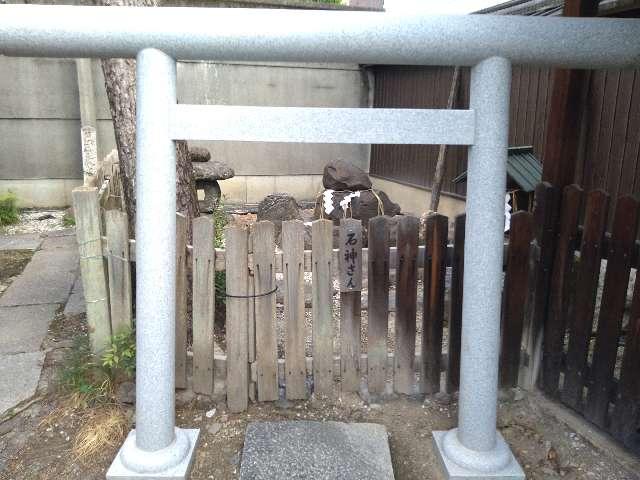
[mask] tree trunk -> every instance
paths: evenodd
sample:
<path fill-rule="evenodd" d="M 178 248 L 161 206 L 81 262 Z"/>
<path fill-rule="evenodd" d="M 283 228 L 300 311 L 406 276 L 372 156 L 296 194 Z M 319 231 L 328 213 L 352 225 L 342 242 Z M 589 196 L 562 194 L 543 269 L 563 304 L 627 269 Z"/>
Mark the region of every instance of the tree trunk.
<path fill-rule="evenodd" d="M 105 85 L 113 121 L 125 202 L 129 219 L 129 228 L 132 235 L 135 231 L 136 204 L 135 187 L 136 141 L 136 61 L 131 59 L 102 59 L 102 67 L 105 79 Z M 177 171 L 176 192 L 176 211 L 182 213 L 187 218 L 188 232 L 188 242 L 191 242 L 192 235 L 191 220 L 199 214 L 197 198 L 191 163 L 189 159 L 186 141 L 176 141 L 176 167 Z M 93 3 L 98 5 L 129 6 L 144 6 L 153 7 L 157 6 L 157 0 L 94 0 Z"/>

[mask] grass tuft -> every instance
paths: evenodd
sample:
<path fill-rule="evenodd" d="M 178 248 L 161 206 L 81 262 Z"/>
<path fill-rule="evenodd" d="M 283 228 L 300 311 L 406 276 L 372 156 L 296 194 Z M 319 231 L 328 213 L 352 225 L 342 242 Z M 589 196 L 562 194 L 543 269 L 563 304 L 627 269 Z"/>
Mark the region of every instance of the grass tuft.
<path fill-rule="evenodd" d="M 17 204 L 17 197 L 11 192 L 0 196 L 0 226 L 3 226 L 17 223 L 19 220 Z"/>
<path fill-rule="evenodd" d="M 94 461 L 101 457 L 104 452 L 105 447 L 118 448 L 122 443 L 129 426 L 129 421 L 125 412 L 120 408 L 112 406 L 107 406 L 87 411 L 84 416 L 85 421 L 76 434 L 72 452 L 75 462 L 79 462 L 85 465 L 94 463 Z"/>

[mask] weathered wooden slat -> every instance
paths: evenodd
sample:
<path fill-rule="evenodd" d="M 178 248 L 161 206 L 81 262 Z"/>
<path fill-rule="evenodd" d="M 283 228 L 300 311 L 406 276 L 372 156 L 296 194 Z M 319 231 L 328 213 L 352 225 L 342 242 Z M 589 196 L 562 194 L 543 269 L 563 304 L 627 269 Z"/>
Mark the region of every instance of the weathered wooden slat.
<path fill-rule="evenodd" d="M 582 410 L 583 387 L 585 382 L 585 373 L 587 365 L 587 356 L 592 329 L 596 292 L 600 270 L 602 240 L 607 219 L 608 201 L 608 195 L 599 189 L 588 193 L 585 214 L 585 221 L 584 234 L 582 238 L 580 260 L 577 267 L 575 308 L 569 322 L 570 333 L 567 357 L 567 363 L 561 397 L 563 402 L 577 410 Z"/>
<path fill-rule="evenodd" d="M 313 366 L 314 394 L 327 396 L 332 394 L 334 383 L 332 305 L 333 284 L 332 279 L 332 259 L 333 223 L 329 220 L 317 220 L 312 223 L 312 249 L 313 266 L 312 289 L 313 295 L 312 299 L 313 317 L 313 356 L 315 360 Z"/>
<path fill-rule="evenodd" d="M 300 220 L 282 222 L 282 237 L 284 281 L 284 313 L 286 329 L 285 355 L 286 367 L 286 399 L 303 399 L 307 397 L 305 362 L 305 319 L 303 254 L 304 256 L 304 225 Z"/>
<path fill-rule="evenodd" d="M 454 226 L 454 239 L 452 263 L 451 294 L 450 308 L 449 331 L 447 381 L 447 392 L 451 393 L 458 389 L 459 385 L 459 381 L 461 350 L 462 303 L 463 289 L 464 259 L 465 227 L 466 214 L 456 216 Z"/>
<path fill-rule="evenodd" d="M 108 345 L 111 332 L 111 328 L 107 286 L 104 268 L 100 219 L 100 210 L 96 188 L 78 187 L 72 193 L 76 223 L 76 233 L 79 252 L 81 276 L 87 311 L 87 320 L 92 351 L 96 353 L 100 352 Z"/>
<path fill-rule="evenodd" d="M 553 397 L 557 397 L 559 393 L 559 387 L 560 369 L 563 355 L 570 296 L 568 289 L 570 283 L 569 279 L 574 259 L 574 252 L 577 246 L 577 230 L 583 195 L 582 189 L 577 185 L 570 185 L 564 188 L 563 196 L 561 218 L 554 260 L 550 287 L 548 316 L 545 322 L 544 333 L 542 387 L 545 392 Z"/>
<path fill-rule="evenodd" d="M 388 330 L 389 290 L 389 218 L 384 216 L 378 216 L 369 220 L 368 237 L 369 252 L 368 261 L 368 323 L 367 342 L 368 364 L 368 389 L 371 394 L 382 394 L 385 390 L 387 375 L 387 344 Z"/>
<path fill-rule="evenodd" d="M 210 218 L 200 217 L 193 220 L 193 254 L 192 258 L 193 272 L 193 384 L 194 392 L 207 395 L 214 395 L 214 329 L 215 307 L 215 253 L 214 249 L 215 227 L 214 223 Z"/>
<path fill-rule="evenodd" d="M 533 265 L 530 265 L 532 281 L 527 306 L 524 328 L 525 332 L 525 347 L 528 360 L 528 366 L 521 376 L 520 385 L 526 389 L 531 390 L 537 383 L 542 362 L 542 345 L 544 329 L 544 324 L 548 309 L 549 289 L 552 266 L 557 238 L 558 216 L 558 209 L 560 193 L 558 189 L 546 182 L 542 182 L 536 187 L 535 196 L 534 224 L 535 228 L 534 234 L 535 240 L 532 252 Z"/>
<path fill-rule="evenodd" d="M 253 237 L 254 223 L 249 228 L 248 255 L 248 265 L 249 269 L 248 284 L 248 292 L 252 297 L 248 300 L 247 311 L 248 353 L 248 360 L 250 368 L 249 393 L 249 399 L 252 403 L 257 401 L 257 376 L 256 353 L 256 326 L 255 297 L 253 297 L 256 293 L 255 282 L 254 259 L 253 250 Z"/>
<path fill-rule="evenodd" d="M 230 411 L 235 413 L 245 411 L 248 405 L 249 366 L 248 359 L 248 330 L 247 326 L 248 308 L 248 249 L 248 232 L 246 228 L 233 226 L 225 228 L 225 240 L 227 252 L 226 261 L 226 290 L 227 294 L 226 305 L 227 373 L 227 403 Z"/>
<path fill-rule="evenodd" d="M 112 330 L 116 333 L 123 330 L 132 328 L 132 300 L 131 275 L 129 257 L 129 247 L 128 218 L 126 213 L 118 210 L 107 210 L 105 214 L 105 222 L 107 241 L 107 256 L 110 306 Z"/>
<path fill-rule="evenodd" d="M 637 369 L 640 364 L 640 282 L 636 281 L 625 339 L 624 353 L 618 385 L 617 397 L 612 416 L 610 430 L 613 436 L 621 441 L 630 448 L 634 446 L 638 450 L 639 440 L 638 426 L 640 422 L 640 376 Z"/>
<path fill-rule="evenodd" d="M 425 227 L 425 238 L 426 252 L 424 264 L 424 295 L 421 352 L 422 362 L 420 371 L 421 385 L 421 393 L 432 394 L 440 391 L 443 328 L 444 324 L 444 302 L 447 246 L 448 234 L 448 217 L 437 213 L 427 216 Z"/>
<path fill-rule="evenodd" d="M 504 284 L 504 305 L 502 315 L 502 328 L 500 370 L 500 383 L 502 387 L 513 387 L 517 385 L 520 366 L 520 357 L 525 310 L 525 304 L 528 294 L 529 262 L 530 246 L 533 234 L 533 217 L 530 212 L 520 211 L 511 216 L 509 247 L 507 257 L 507 267 Z"/>
<path fill-rule="evenodd" d="M 615 211 L 603 293 L 598 320 L 597 333 L 592 365 L 594 383 L 588 390 L 585 416 L 594 423 L 605 428 L 608 414 L 609 398 L 617 354 L 630 272 L 630 255 L 636 236 L 638 225 L 638 217 L 640 210 L 638 201 L 629 195 L 618 198 Z"/>
<path fill-rule="evenodd" d="M 340 324 L 341 346 L 341 390 L 347 392 L 358 392 L 360 387 L 360 368 L 359 363 L 360 353 L 362 265 L 362 226 L 360 220 L 349 219 L 341 219 L 339 240 L 340 252 L 339 262 L 340 296 L 340 306 L 341 320 Z"/>
<path fill-rule="evenodd" d="M 187 280 L 186 257 L 187 233 L 187 221 L 185 216 L 176 212 L 176 275 L 175 320 L 176 357 L 175 364 L 175 384 L 176 388 L 183 389 L 187 387 L 187 376 L 186 372 L 187 354 L 187 299 L 186 294 Z"/>
<path fill-rule="evenodd" d="M 414 367 L 416 327 L 417 291 L 417 255 L 419 220 L 411 216 L 404 216 L 398 222 L 397 231 L 398 263 L 396 293 L 395 342 L 394 391 L 398 393 L 409 394 L 414 393 L 415 378 Z"/>
<path fill-rule="evenodd" d="M 261 221 L 255 224 L 253 230 L 254 274 L 255 296 L 255 328 L 258 401 L 274 401 L 278 399 L 277 337 L 276 328 L 276 295 L 273 291 L 275 287 L 275 270 L 274 265 L 275 233 L 274 226 L 271 222 Z"/>

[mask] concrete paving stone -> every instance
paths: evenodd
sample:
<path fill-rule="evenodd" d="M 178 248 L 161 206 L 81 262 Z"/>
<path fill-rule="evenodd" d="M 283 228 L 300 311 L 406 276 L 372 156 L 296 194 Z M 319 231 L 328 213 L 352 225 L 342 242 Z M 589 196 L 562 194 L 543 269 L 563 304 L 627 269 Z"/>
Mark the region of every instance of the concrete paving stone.
<path fill-rule="evenodd" d="M 248 425 L 245 438 L 240 475 L 240 480 L 287 480 L 291 479 L 342 480 L 390 480 L 394 478 L 386 428 L 379 424 L 300 421 L 286 421 L 282 422 L 255 422 Z"/>
<path fill-rule="evenodd" d="M 58 305 L 54 304 L 39 305 L 0 307 L 0 354 L 14 354 L 38 351 L 47 334 L 49 325 L 55 315 Z"/>
<path fill-rule="evenodd" d="M 43 250 L 58 248 L 77 249 L 77 242 L 75 234 L 67 234 L 65 235 L 59 235 L 51 236 L 49 235 L 43 240 L 42 247 Z"/>
<path fill-rule="evenodd" d="M 43 362 L 44 362 L 45 353 L 40 351 L 10 355 L 0 355 L 0 415 L 24 401 L 32 397 L 36 392 Z"/>
<path fill-rule="evenodd" d="M 32 259 L 21 274 L 9 287 L 0 298 L 0 306 L 8 306 L 42 304 L 65 303 L 71 291 L 78 266 L 78 257 L 76 249 L 64 248 L 54 248 L 47 250 L 41 250 L 35 253 Z"/>
<path fill-rule="evenodd" d="M 43 239 L 39 233 L 27 233 L 29 234 L 6 235 L 0 236 L 0 251 L 13 250 L 37 250 L 43 242 Z"/>
<path fill-rule="evenodd" d="M 77 315 L 86 312 L 86 307 L 85 300 L 82 289 L 76 290 L 75 286 L 65 306 L 63 314 L 68 315 Z"/>

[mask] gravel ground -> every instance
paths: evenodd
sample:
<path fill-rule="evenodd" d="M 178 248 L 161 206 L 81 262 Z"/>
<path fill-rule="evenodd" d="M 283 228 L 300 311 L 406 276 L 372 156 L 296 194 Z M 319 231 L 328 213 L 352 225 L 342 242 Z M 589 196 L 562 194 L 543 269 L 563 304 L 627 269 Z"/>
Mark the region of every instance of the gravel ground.
<path fill-rule="evenodd" d="M 65 215 L 68 211 L 68 209 L 25 209 L 20 211 L 19 216 L 19 222 L 13 225 L 0 227 L 0 235 L 9 235 L 31 233 L 44 233 L 52 231 L 63 230 L 69 227 L 64 224 Z"/>

